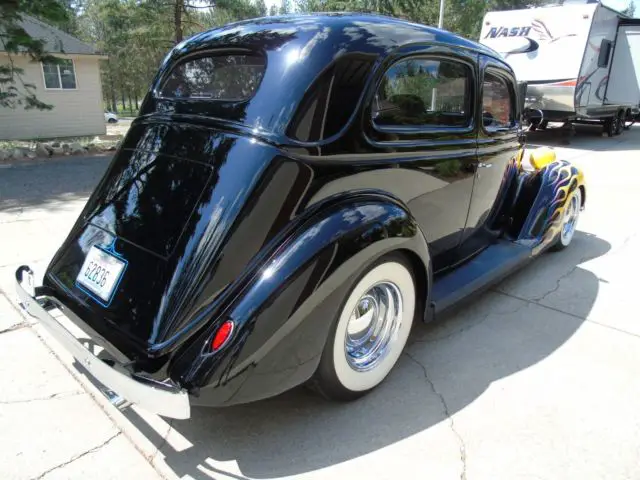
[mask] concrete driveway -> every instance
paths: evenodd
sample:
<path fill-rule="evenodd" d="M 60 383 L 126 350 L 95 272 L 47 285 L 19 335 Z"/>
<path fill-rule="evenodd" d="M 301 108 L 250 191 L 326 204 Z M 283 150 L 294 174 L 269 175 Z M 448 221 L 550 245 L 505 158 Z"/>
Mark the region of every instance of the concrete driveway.
<path fill-rule="evenodd" d="M 164 478 L 223 479 L 265 478 L 488 479 L 640 479 L 640 317 L 637 312 L 635 279 L 640 269 L 640 181 L 636 173 L 640 147 L 640 127 L 614 139 L 581 132 L 570 147 L 558 147 L 559 154 L 584 168 L 588 183 L 587 208 L 581 217 L 574 243 L 566 252 L 547 254 L 464 309 L 437 324 L 415 328 L 409 348 L 390 378 L 372 394 L 352 404 L 330 404 L 301 389 L 259 403 L 220 410 L 194 409 L 192 420 L 168 422 L 135 407 L 120 413 L 108 405 L 71 365 L 71 361 L 39 328 L 29 326 L 13 307 L 11 277 L 17 264 L 29 262 L 42 272 L 106 165 L 106 161 L 72 159 L 54 164 L 0 170 L 0 289 L 0 382 L 0 477 L 26 479 L 52 472 L 44 478 L 154 478 L 148 460 Z M 551 134 L 533 136 L 531 142 L 555 143 Z M 37 337 L 47 340 L 59 359 Z"/>

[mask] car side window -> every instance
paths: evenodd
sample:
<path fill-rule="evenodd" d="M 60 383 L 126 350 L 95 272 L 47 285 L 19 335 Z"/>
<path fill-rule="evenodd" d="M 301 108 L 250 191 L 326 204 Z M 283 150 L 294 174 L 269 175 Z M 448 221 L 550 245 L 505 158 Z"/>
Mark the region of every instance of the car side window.
<path fill-rule="evenodd" d="M 482 107 L 483 125 L 489 131 L 494 130 L 507 129 L 513 127 L 515 123 L 514 118 L 514 112 L 511 92 L 506 80 L 499 76 L 490 73 L 486 73 L 484 78 L 483 87 Z"/>
<path fill-rule="evenodd" d="M 383 126 L 467 127 L 471 121 L 471 97 L 473 85 L 473 78 L 471 70 L 468 66 L 455 60 L 420 58 L 412 58 L 397 62 L 388 69 L 379 86 L 373 101 L 372 115 L 375 125 Z"/>

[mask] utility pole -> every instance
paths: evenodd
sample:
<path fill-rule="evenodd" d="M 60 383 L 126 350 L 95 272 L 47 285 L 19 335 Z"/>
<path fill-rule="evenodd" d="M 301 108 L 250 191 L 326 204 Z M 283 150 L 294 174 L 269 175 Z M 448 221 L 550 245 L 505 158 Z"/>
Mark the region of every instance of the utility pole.
<path fill-rule="evenodd" d="M 440 6 L 439 17 L 438 28 L 443 29 L 445 0 L 440 0 Z M 437 87 L 432 88 L 431 109 L 432 112 L 436 110 L 437 96 Z"/>

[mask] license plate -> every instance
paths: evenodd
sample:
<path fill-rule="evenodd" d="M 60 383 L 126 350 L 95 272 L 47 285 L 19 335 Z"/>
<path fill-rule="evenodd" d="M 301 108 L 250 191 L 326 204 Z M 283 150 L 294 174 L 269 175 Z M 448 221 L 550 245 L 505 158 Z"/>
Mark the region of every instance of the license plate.
<path fill-rule="evenodd" d="M 110 302 L 115 289 L 118 284 L 126 266 L 126 262 L 105 251 L 94 246 L 92 246 L 87 255 L 76 280 L 80 287 L 83 287 L 93 294 L 97 296 L 105 302 Z"/>

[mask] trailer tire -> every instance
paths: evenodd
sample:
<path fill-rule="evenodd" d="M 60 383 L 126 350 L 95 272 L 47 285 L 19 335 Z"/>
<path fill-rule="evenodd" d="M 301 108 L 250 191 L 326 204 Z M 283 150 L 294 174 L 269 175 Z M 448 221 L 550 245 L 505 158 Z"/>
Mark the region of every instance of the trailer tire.
<path fill-rule="evenodd" d="M 607 135 L 609 137 L 613 137 L 615 134 L 615 130 L 614 119 L 606 119 L 603 124 L 603 130 Z"/>
<path fill-rule="evenodd" d="M 634 119 L 632 114 L 631 109 L 627 109 L 625 113 L 624 126 L 624 130 L 629 130 L 634 123 L 635 123 L 635 119 Z"/>
<path fill-rule="evenodd" d="M 615 131 L 615 135 L 621 135 L 624 129 L 624 111 L 620 110 L 616 116 L 614 120 Z"/>

